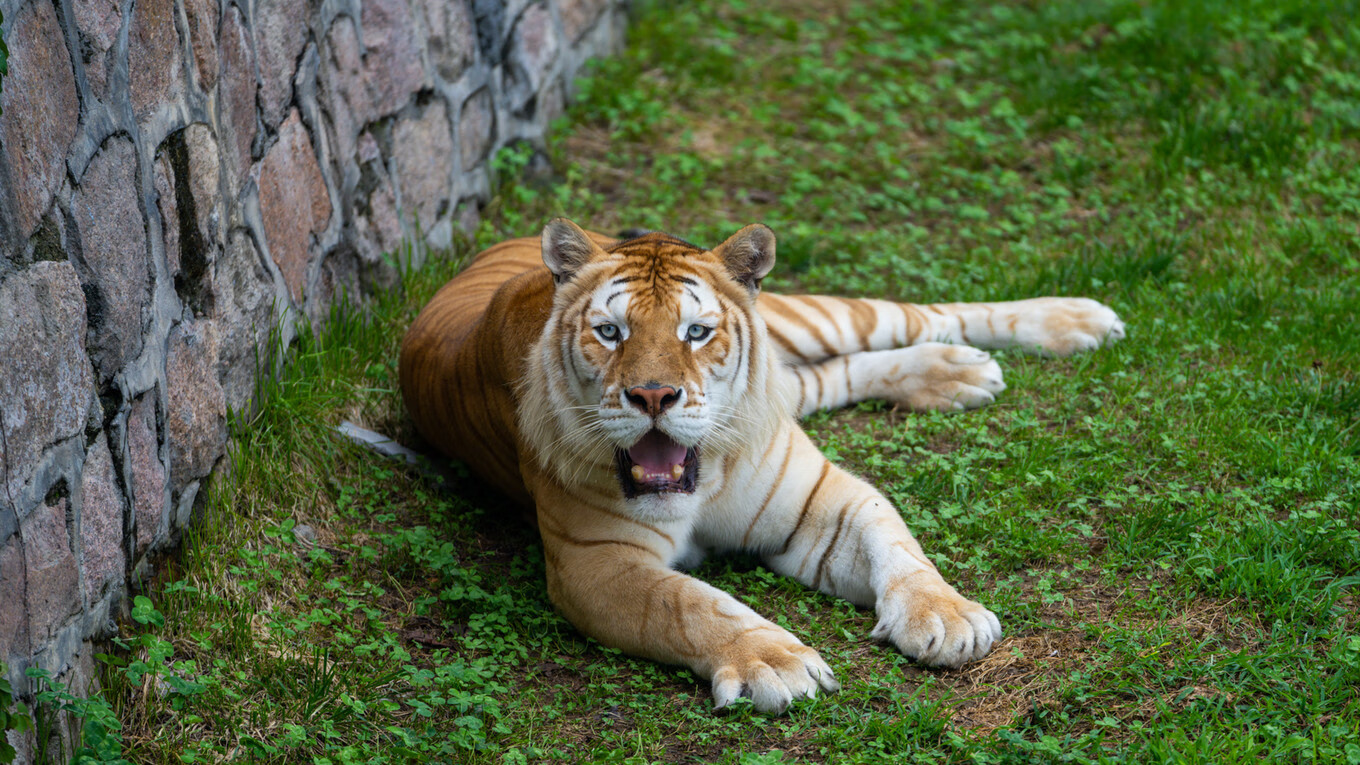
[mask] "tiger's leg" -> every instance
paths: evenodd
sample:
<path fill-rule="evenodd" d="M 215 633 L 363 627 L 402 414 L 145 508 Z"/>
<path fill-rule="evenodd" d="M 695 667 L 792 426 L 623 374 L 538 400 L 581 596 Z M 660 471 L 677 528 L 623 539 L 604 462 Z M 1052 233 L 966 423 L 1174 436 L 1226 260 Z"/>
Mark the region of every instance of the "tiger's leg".
<path fill-rule="evenodd" d="M 839 408 L 865 399 L 880 399 L 917 411 L 948 411 L 977 408 L 990 403 L 1006 387 L 999 366 L 987 352 L 972 347 L 931 342 L 897 349 L 849 353 L 815 363 L 786 366 L 782 370 L 796 378 L 799 398 L 796 411 L 800 418 L 820 409 Z"/>
<path fill-rule="evenodd" d="M 549 596 L 556 607 L 580 632 L 627 653 L 685 667 L 711 682 L 716 709 L 723 708 L 745 693 L 759 712 L 779 714 L 795 699 L 815 696 L 819 689 L 830 693 L 840 689 L 833 672 L 816 651 L 726 593 L 670 567 L 688 536 L 688 524 L 646 525 L 585 503 L 543 506 L 544 491 L 540 487 L 538 518 L 544 547 Z M 569 530 L 557 519 L 572 518 Z"/>
<path fill-rule="evenodd" d="M 1125 337 L 1124 324 L 1112 310 L 1091 299 L 1048 297 L 998 303 L 951 303 L 916 305 L 879 300 L 816 296 L 785 296 L 762 294 L 757 305 L 784 363 L 811 364 L 844 354 L 897 348 L 933 341 L 969 345 L 986 349 L 1014 348 L 1059 357 L 1090 349 Z"/>
<path fill-rule="evenodd" d="M 896 509 L 875 488 L 832 464 L 793 422 L 780 434 L 779 441 L 757 464 L 744 464 L 733 479 L 755 498 L 746 514 L 748 521 L 739 547 L 763 554 L 768 566 L 817 590 L 877 609 L 878 621 L 872 636 L 892 642 L 901 652 L 926 664 L 955 667 L 984 656 L 1002 635 L 997 617 L 977 602 L 966 599 L 946 583 L 909 531 Z"/>

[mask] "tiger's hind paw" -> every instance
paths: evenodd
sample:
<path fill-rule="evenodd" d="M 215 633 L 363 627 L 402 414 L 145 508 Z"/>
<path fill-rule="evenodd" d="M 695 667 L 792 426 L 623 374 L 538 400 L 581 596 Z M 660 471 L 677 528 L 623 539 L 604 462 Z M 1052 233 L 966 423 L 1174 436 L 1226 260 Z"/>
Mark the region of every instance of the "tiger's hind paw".
<path fill-rule="evenodd" d="M 1115 342 L 1126 337 L 1125 324 L 1113 310 L 1098 301 L 1086 298 L 1042 298 L 1035 301 L 1043 305 L 1035 327 L 1019 333 L 1016 340 L 1021 350 L 1036 351 L 1041 356 L 1060 357 L 1092 350 Z"/>

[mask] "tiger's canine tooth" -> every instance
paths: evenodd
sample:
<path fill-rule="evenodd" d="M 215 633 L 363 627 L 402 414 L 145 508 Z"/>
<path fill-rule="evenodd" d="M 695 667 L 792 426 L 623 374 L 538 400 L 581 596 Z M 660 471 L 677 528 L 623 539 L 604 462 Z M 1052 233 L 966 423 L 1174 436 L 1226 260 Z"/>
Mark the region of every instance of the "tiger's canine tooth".
<path fill-rule="evenodd" d="M 631 474 L 634 480 L 639 482 L 643 480 L 645 472 L 642 466 L 638 465 L 634 465 L 631 470 Z"/>

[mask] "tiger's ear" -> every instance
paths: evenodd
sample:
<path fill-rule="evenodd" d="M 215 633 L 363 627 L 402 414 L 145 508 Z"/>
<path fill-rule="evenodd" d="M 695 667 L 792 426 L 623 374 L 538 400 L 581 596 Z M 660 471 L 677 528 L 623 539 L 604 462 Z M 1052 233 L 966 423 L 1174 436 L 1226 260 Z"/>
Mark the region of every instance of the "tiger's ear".
<path fill-rule="evenodd" d="M 581 267 L 585 265 L 598 250 L 584 230 L 565 218 L 555 218 L 547 224 L 542 233 L 542 257 L 545 264 L 554 275 L 554 281 L 560 284 L 570 279 Z"/>
<path fill-rule="evenodd" d="M 776 246 L 774 233 L 770 228 L 762 224 L 752 224 L 743 228 L 712 251 L 725 261 L 730 273 L 739 281 L 748 287 L 753 294 L 759 290 L 760 281 L 771 271 L 775 263 Z"/>

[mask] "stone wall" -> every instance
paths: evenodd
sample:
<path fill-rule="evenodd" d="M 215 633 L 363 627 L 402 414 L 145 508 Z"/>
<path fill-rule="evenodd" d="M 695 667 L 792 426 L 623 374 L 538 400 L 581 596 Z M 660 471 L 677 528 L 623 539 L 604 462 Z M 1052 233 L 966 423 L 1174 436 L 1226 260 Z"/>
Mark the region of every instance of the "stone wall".
<path fill-rule="evenodd" d="M 24 667 L 38 665 L 82 683 L 91 670 L 89 641 L 113 633 L 129 587 L 187 524 L 203 481 L 225 453 L 228 410 L 250 405 L 259 350 L 277 327 L 286 343 L 298 315 L 322 316 L 333 299 L 390 287 L 397 273 L 385 256 L 410 239 L 440 248 L 472 224 L 490 189 L 489 156 L 511 141 L 537 141 L 571 95 L 572 78 L 586 58 L 615 50 L 622 41 L 624 0 L 0 0 L 11 57 L 0 114 L 0 656 L 17 688 L 25 688 Z"/>

